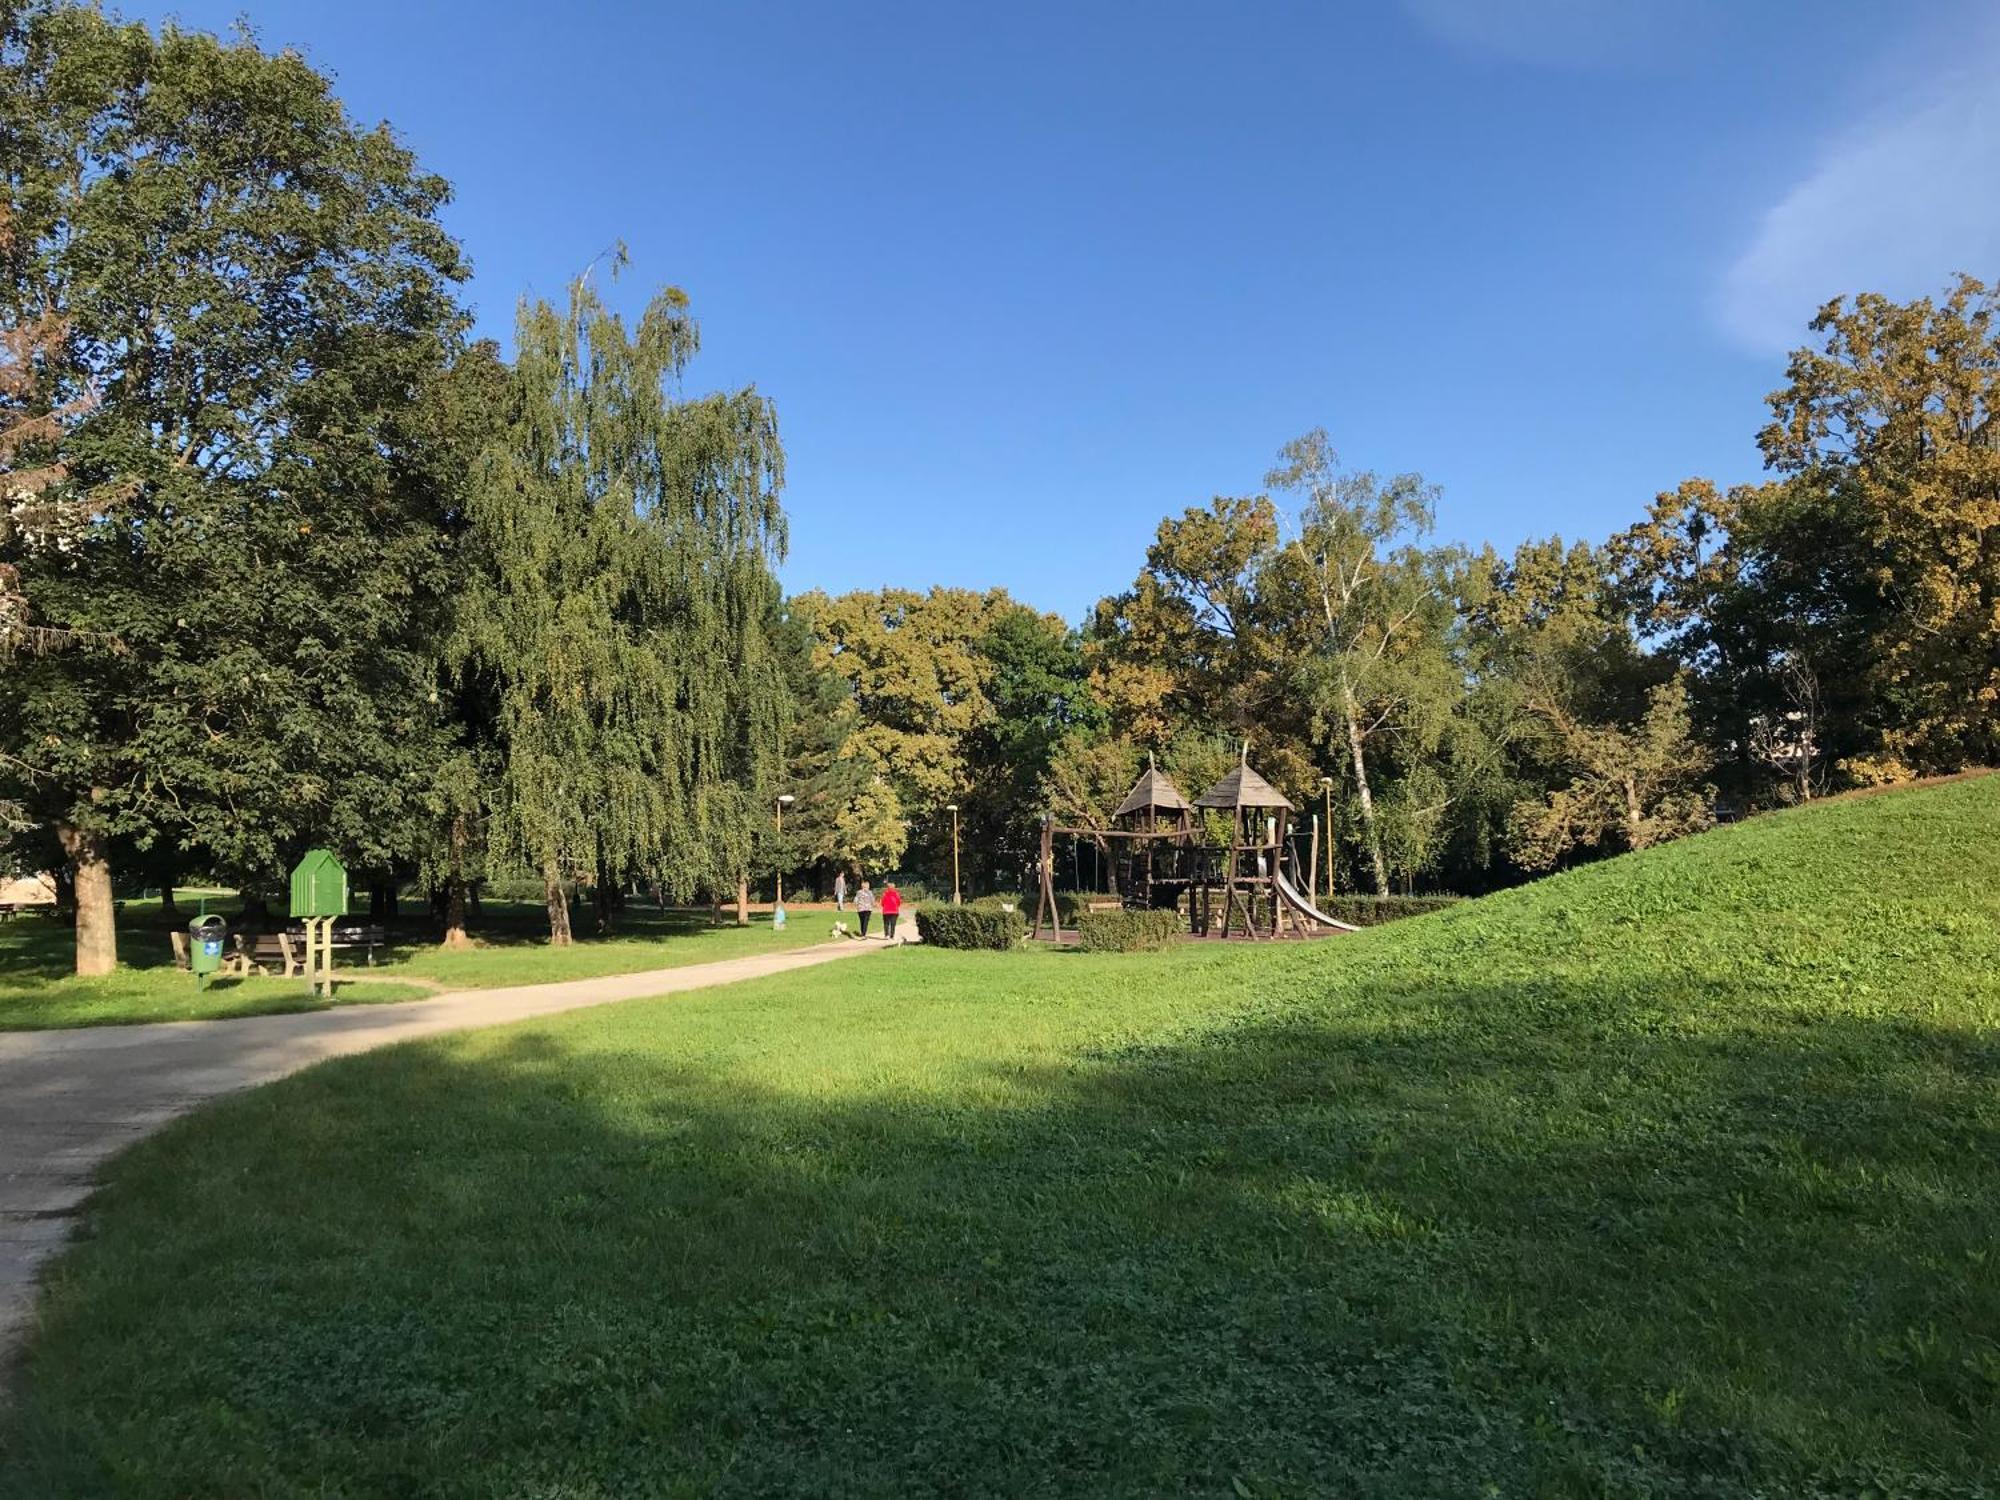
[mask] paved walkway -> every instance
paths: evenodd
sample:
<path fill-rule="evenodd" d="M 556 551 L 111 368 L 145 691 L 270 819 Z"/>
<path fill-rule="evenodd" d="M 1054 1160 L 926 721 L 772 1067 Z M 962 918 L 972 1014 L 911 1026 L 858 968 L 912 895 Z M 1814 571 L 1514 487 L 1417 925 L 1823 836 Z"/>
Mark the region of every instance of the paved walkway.
<path fill-rule="evenodd" d="M 771 975 L 882 950 L 887 944 L 846 941 L 662 970 L 555 983 L 453 993 L 426 1000 L 227 1020 L 195 1021 L 0 1034 L 0 1378 L 28 1323 L 38 1267 L 66 1238 L 75 1212 L 93 1189 L 98 1164 L 139 1137 L 217 1095 L 275 1079 L 316 1062 L 440 1032 L 493 1025 L 622 1000 L 670 994 Z"/>

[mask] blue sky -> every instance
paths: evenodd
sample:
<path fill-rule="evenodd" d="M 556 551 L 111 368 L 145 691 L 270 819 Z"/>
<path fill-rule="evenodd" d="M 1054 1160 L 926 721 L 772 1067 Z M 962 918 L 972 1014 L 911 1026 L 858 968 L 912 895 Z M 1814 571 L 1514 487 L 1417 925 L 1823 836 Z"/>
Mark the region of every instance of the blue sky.
<path fill-rule="evenodd" d="M 593 4 L 223 0 L 122 9 L 217 30 L 245 11 L 267 45 L 295 45 L 326 71 L 362 120 L 386 119 L 458 192 L 447 221 L 469 250 L 480 329 L 505 341 L 522 292 L 549 296 L 615 239 L 633 256 L 615 296 L 635 307 L 661 282 L 689 291 L 705 337 L 690 389 L 755 383 L 777 402 L 789 457 L 790 587 L 997 585 L 1072 618 L 1131 579 L 1158 519 L 1216 494 L 1253 493 L 1282 441 L 1323 424 L 1351 466 L 1420 471 L 1442 486 L 1441 536 L 1509 545 L 1529 535 L 1605 536 L 1682 477 L 1754 478 L 1762 403 L 1816 304 L 1839 291 L 1935 292 L 1955 269 L 2000 273 L 2000 15 L 1968 0 L 1908 6 L 1828 0 L 1388 0 L 1373 4 Z"/>

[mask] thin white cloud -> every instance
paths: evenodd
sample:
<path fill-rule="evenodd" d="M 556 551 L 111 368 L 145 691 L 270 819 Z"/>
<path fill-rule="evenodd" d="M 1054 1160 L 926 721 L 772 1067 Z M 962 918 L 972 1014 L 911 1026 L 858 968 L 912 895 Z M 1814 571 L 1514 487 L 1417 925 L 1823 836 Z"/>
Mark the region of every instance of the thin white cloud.
<path fill-rule="evenodd" d="M 1807 324 L 1820 305 L 1836 296 L 1871 290 L 1904 299 L 1939 292 L 1959 270 L 1990 277 L 2000 272 L 2000 70 L 2000 29 L 1981 39 L 1977 64 L 1926 80 L 1926 87 L 1859 127 L 1845 132 L 1825 147 L 1811 167 L 1763 216 L 1753 235 L 1723 276 L 1714 307 L 1722 329 L 1733 341 L 1756 353 L 1782 352 L 1807 341 Z"/>
<path fill-rule="evenodd" d="M 1685 27 L 1688 0 L 1553 0 L 1401 0 L 1406 11 L 1432 36 L 1466 52 L 1540 66 L 1592 67 L 1641 57 L 1669 35 L 1669 20 L 1677 10 Z"/>

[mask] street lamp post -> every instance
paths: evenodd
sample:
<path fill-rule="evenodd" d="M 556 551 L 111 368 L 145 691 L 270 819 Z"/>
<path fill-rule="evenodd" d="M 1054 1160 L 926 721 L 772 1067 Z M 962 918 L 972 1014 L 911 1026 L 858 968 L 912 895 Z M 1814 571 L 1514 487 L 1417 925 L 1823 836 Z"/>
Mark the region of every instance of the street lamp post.
<path fill-rule="evenodd" d="M 778 929 L 785 927 L 787 918 L 783 900 L 782 867 L 783 856 L 782 845 L 782 821 L 784 808 L 795 800 L 793 794 L 781 794 L 777 797 L 776 830 L 779 837 L 778 867 L 775 873 L 775 900 L 773 916 L 773 928 Z"/>
<path fill-rule="evenodd" d="M 1331 793 L 1333 778 L 1323 775 L 1321 779 L 1324 801 L 1325 824 L 1324 829 L 1325 862 L 1326 880 L 1325 894 L 1330 899 L 1334 893 L 1334 858 L 1331 811 Z"/>
<path fill-rule="evenodd" d="M 959 804 L 947 804 L 947 810 L 952 814 L 952 859 L 953 881 L 953 905 L 961 904 L 959 852 Z"/>

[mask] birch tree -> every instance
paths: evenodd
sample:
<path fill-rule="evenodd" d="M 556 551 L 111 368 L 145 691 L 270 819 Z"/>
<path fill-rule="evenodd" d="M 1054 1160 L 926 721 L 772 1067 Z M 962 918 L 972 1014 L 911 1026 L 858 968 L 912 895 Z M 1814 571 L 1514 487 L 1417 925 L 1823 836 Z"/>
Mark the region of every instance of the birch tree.
<path fill-rule="evenodd" d="M 1309 677 L 1325 722 L 1337 734 L 1360 814 L 1367 858 L 1377 893 L 1389 891 L 1389 871 L 1371 766 L 1372 743 L 1439 690 L 1451 696 L 1450 671 L 1441 653 L 1424 647 L 1451 615 L 1451 604 L 1420 544 L 1433 528 L 1437 490 L 1413 473 L 1383 479 L 1370 472 L 1343 472 L 1325 430 L 1316 429 L 1286 445 L 1266 484 L 1303 497 L 1299 534 L 1288 551 L 1309 582 L 1325 635 Z"/>

